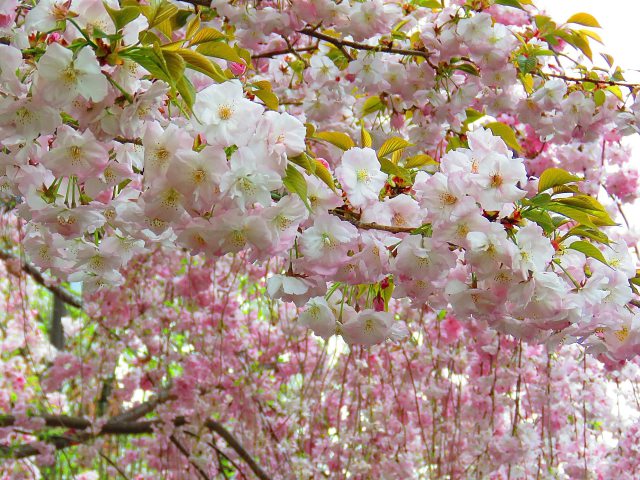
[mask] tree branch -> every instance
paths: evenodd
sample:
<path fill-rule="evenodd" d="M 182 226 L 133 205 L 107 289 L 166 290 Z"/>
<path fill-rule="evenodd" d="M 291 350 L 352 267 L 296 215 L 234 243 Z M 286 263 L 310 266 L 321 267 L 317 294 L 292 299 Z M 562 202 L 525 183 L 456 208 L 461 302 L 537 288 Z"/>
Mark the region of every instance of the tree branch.
<path fill-rule="evenodd" d="M 378 230 L 396 234 L 399 233 L 413 233 L 418 227 L 401 227 L 382 225 L 374 222 L 370 223 L 360 221 L 358 218 L 339 209 L 333 209 L 328 212 L 343 220 L 347 221 L 358 228 L 366 230 Z"/>
<path fill-rule="evenodd" d="M 566 75 L 543 72 L 543 75 L 549 77 L 558 78 L 566 81 L 580 83 L 591 83 L 599 85 L 620 86 L 632 89 L 640 88 L 640 84 L 636 84 L 632 83 L 610 80 L 598 79 L 594 79 L 583 77 L 571 77 Z"/>
<path fill-rule="evenodd" d="M 227 443 L 248 465 L 260 480 L 270 480 L 269 475 L 257 464 L 253 458 L 232 434 L 221 424 L 214 420 L 210 419 L 205 422 L 205 426 L 220 435 Z"/>
<path fill-rule="evenodd" d="M 199 474 L 204 480 L 209 480 L 208 476 L 204 470 L 199 466 L 190 458 L 190 454 L 174 435 L 170 435 L 170 440 L 178 449 L 185 457 L 188 461 L 196 470 Z"/>
<path fill-rule="evenodd" d="M 251 56 L 252 59 L 271 58 L 277 56 L 283 55 L 292 54 L 317 50 L 318 46 L 308 46 L 310 47 L 296 48 L 291 48 L 269 51 L 257 54 Z"/>
<path fill-rule="evenodd" d="M 83 443 L 95 437 L 107 434 L 125 435 L 140 434 L 150 434 L 154 432 L 153 427 L 161 420 L 138 421 L 138 419 L 150 412 L 159 404 L 173 397 L 167 389 L 162 391 L 153 398 L 114 417 L 107 421 L 97 433 L 83 432 L 74 432 L 74 430 L 88 430 L 93 425 L 90 421 L 80 417 L 73 417 L 65 415 L 53 415 L 45 414 L 34 417 L 44 419 L 46 427 L 63 427 L 71 429 L 66 435 L 52 436 L 45 440 L 54 445 L 56 449 L 60 450 L 76 444 Z M 231 448 L 246 462 L 249 467 L 260 480 L 271 480 L 270 476 L 259 466 L 252 456 L 235 437 L 220 423 L 212 419 L 205 420 L 205 426 L 222 437 Z M 39 443 L 29 443 L 14 447 L 0 446 L 0 455 L 18 459 L 40 454 Z M 16 418 L 12 415 L 0 416 L 0 427 L 9 427 L 15 424 Z M 174 419 L 173 423 L 175 427 L 180 427 L 188 424 L 187 418 L 180 416 Z"/>
<path fill-rule="evenodd" d="M 431 53 L 423 50 L 405 49 L 382 46 L 375 46 L 336 38 L 319 32 L 309 27 L 306 27 L 298 31 L 298 32 L 304 35 L 328 42 L 341 49 L 345 47 L 349 47 L 358 50 L 370 51 L 388 53 L 409 56 L 415 56 L 424 58 L 431 67 L 435 70 L 437 70 L 437 66 L 430 60 Z"/>
<path fill-rule="evenodd" d="M 51 284 L 51 281 L 47 280 L 39 270 L 32 264 L 21 259 L 12 253 L 0 249 L 0 259 L 7 261 L 15 261 L 21 263 L 21 269 L 30 276 L 37 283 L 43 286 L 67 304 L 82 310 L 82 300 L 75 295 L 58 285 Z"/>

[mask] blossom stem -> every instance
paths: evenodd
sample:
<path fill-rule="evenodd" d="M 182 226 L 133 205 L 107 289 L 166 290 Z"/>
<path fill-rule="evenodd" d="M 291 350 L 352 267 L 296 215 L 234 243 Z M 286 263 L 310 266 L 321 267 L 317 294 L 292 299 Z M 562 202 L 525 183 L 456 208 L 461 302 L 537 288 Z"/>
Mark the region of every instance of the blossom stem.
<path fill-rule="evenodd" d="M 374 46 L 346 40 L 330 36 L 319 32 L 309 27 L 306 27 L 298 31 L 298 32 L 304 35 L 328 42 L 339 48 L 349 47 L 358 50 L 381 52 L 395 54 L 420 57 L 424 58 L 431 67 L 435 70 L 437 70 L 437 66 L 430 60 L 431 53 L 427 51 L 411 49 L 405 49 L 383 46 Z"/>

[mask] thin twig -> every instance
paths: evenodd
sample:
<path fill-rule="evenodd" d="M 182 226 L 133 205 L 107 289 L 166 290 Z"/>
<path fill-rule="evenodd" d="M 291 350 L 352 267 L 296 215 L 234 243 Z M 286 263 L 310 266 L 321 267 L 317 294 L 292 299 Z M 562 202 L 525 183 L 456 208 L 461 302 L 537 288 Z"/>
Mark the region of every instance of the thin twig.
<path fill-rule="evenodd" d="M 623 82 L 611 80 L 598 79 L 594 79 L 583 77 L 571 77 L 566 75 L 543 72 L 543 75 L 549 77 L 558 78 L 566 81 L 580 83 L 590 83 L 599 85 L 620 86 L 632 89 L 640 88 L 640 84 L 636 84 L 627 82 Z"/>
<path fill-rule="evenodd" d="M 424 58 L 431 67 L 435 70 L 437 67 L 430 59 L 431 53 L 424 50 L 406 49 L 383 46 L 377 46 L 360 43 L 346 40 L 321 33 L 309 27 L 306 27 L 298 31 L 299 33 L 321 40 L 328 42 L 339 48 L 349 47 L 358 50 L 370 51 L 420 57 Z"/>
<path fill-rule="evenodd" d="M 205 480 L 209 480 L 209 478 L 205 471 L 190 458 L 190 454 L 174 435 L 170 435 L 170 440 L 186 458 L 191 465 L 195 468 L 201 477 Z"/>
<path fill-rule="evenodd" d="M 10 252 L 4 250 L 0 250 L 0 259 L 7 261 L 18 261 L 21 265 L 21 269 L 30 276 L 37 283 L 43 286 L 67 304 L 79 309 L 82 309 L 82 300 L 75 295 L 58 285 L 53 284 L 49 279 L 48 281 L 35 265 L 21 259 L 16 255 Z"/>

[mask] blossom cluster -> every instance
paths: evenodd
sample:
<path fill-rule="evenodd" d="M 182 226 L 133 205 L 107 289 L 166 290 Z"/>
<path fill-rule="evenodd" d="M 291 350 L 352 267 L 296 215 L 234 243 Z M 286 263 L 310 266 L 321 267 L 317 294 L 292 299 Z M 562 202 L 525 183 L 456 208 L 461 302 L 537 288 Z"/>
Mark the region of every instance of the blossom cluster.
<path fill-rule="evenodd" d="M 575 37 L 585 34 L 558 25 L 529 6 L 518 9 L 493 4 L 491 11 L 475 11 L 467 2 L 431 7 L 383 2 L 293 2 L 290 8 L 213 1 L 210 8 L 183 8 L 166 1 L 143 6 L 78 0 L 66 2 L 44 0 L 31 7 L 15 3 L 3 19 L 2 72 L 0 76 L 0 182 L 4 194 L 19 199 L 18 213 L 27 222 L 22 244 L 32 263 L 58 277 L 82 283 L 84 292 L 117 287 L 125 281 L 121 271 L 133 258 L 159 245 L 213 258 L 242 252 L 247 262 L 285 261 L 285 265 L 269 279 L 269 294 L 303 307 L 298 321 L 325 339 L 339 333 L 349 344 L 368 346 L 408 335 L 406 324 L 389 311 L 390 298 L 409 299 L 416 308 L 450 309 L 461 319 L 481 319 L 502 332 L 551 346 L 577 341 L 610 363 L 622 361 L 640 352 L 639 315 L 632 303 L 636 265 L 621 234 L 601 228 L 616 225 L 595 196 L 606 187 L 616 199 L 634 200 L 639 177 L 623 175 L 629 165 L 619 137 L 636 129 L 638 101 L 626 110 L 620 88 L 605 81 L 589 89 L 558 77 L 554 51 L 557 41 L 590 53 Z M 322 24 L 331 36 L 311 26 Z"/>

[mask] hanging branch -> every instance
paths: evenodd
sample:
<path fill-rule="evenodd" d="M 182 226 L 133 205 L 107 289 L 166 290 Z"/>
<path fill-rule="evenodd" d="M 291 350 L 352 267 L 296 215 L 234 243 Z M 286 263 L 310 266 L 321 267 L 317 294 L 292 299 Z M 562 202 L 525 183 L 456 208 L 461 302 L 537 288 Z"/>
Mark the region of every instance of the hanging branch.
<path fill-rule="evenodd" d="M 86 432 L 82 430 L 91 430 L 92 424 L 89 420 L 79 417 L 43 414 L 34 416 L 45 421 L 45 426 L 50 428 L 61 427 L 68 428 L 69 432 L 63 435 L 50 436 L 46 441 L 52 444 L 58 450 L 86 442 L 96 437 L 108 434 L 127 435 L 150 434 L 154 433 L 153 427 L 162 422 L 158 420 L 138 421 L 143 417 L 154 410 L 156 406 L 176 397 L 167 388 L 156 395 L 152 399 L 111 418 L 95 433 Z M 213 419 L 208 419 L 205 423 L 206 427 L 224 439 L 229 446 L 240 456 L 259 479 L 264 480 L 272 479 L 257 463 L 236 437 L 221 424 Z M 37 455 L 41 453 L 41 442 L 34 442 L 13 447 L 0 446 L 0 456 L 19 459 Z M 16 422 L 16 417 L 12 415 L 2 415 L 0 419 L 0 428 L 13 426 Z M 174 419 L 173 423 L 175 427 L 181 427 L 189 423 L 185 417 L 179 416 Z"/>
<path fill-rule="evenodd" d="M 51 280 L 46 279 L 43 274 L 39 271 L 37 267 L 26 261 L 24 261 L 14 254 L 0 249 L 0 259 L 7 261 L 12 261 L 19 262 L 22 270 L 30 276 L 37 283 L 45 287 L 61 300 L 67 304 L 79 309 L 83 309 L 82 300 L 75 295 L 58 285 L 52 284 Z"/>

